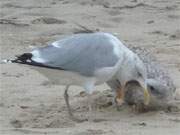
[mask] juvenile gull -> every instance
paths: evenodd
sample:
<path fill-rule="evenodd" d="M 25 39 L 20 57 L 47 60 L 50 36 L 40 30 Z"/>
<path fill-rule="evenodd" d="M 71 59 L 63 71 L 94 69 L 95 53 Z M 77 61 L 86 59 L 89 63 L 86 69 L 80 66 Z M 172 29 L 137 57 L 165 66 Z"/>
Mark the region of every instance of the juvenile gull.
<path fill-rule="evenodd" d="M 172 101 L 174 100 L 175 86 L 166 69 L 161 65 L 159 63 L 147 50 L 141 47 L 138 47 L 131 46 L 127 47 L 129 48 L 140 57 L 144 64 L 147 70 L 147 78 L 146 82 L 147 84 L 147 88 L 150 94 L 150 102 L 148 106 L 145 107 L 148 109 L 165 109 L 169 106 L 170 106 Z M 144 97 L 141 89 L 137 83 L 132 81 L 128 83 L 125 89 L 126 89 L 125 98 L 126 103 L 131 104 L 129 105 L 134 105 L 137 107 L 137 111 L 139 110 L 141 111 L 144 107 L 143 103 L 144 99 Z M 116 91 L 116 89 L 118 89 L 120 84 L 115 80 L 110 80 L 108 83 L 113 90 Z"/>
<path fill-rule="evenodd" d="M 99 32 L 97 33 L 76 34 L 66 38 L 56 41 L 49 45 L 45 47 L 36 48 L 32 52 L 23 54 L 19 56 L 14 60 L 11 60 L 11 62 L 29 65 L 47 77 L 51 81 L 57 84 L 65 85 L 66 87 L 64 94 L 65 99 L 70 117 L 74 120 L 76 120 L 72 113 L 69 103 L 68 94 L 67 92 L 70 85 L 78 85 L 83 87 L 88 94 L 89 106 L 89 111 L 93 110 L 92 109 L 91 104 L 91 94 L 95 89 L 95 85 L 101 84 L 108 81 L 112 78 L 115 78 L 122 84 L 120 90 L 116 92 L 116 99 L 119 104 L 122 104 L 124 99 L 124 87 L 126 83 L 133 80 L 137 82 L 142 88 L 145 97 L 144 104 L 149 104 L 149 95 L 147 90 L 146 79 L 146 71 L 142 62 L 136 54 L 131 51 L 126 47 L 114 36 L 110 34 L 106 33 Z"/>

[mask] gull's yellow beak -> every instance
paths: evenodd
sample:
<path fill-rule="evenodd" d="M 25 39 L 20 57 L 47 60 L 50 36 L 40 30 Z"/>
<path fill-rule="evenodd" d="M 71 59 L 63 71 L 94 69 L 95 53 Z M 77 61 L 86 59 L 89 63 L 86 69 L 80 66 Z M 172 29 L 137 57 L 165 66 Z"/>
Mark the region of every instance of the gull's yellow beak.
<path fill-rule="evenodd" d="M 144 104 L 147 105 L 149 104 L 150 100 L 150 96 L 148 91 L 145 87 L 144 89 Z"/>
<path fill-rule="evenodd" d="M 144 104 L 147 105 L 149 104 L 150 100 L 150 96 L 149 92 L 147 88 L 147 86 L 144 80 L 139 80 L 139 82 L 142 88 L 143 88 L 144 98 Z"/>

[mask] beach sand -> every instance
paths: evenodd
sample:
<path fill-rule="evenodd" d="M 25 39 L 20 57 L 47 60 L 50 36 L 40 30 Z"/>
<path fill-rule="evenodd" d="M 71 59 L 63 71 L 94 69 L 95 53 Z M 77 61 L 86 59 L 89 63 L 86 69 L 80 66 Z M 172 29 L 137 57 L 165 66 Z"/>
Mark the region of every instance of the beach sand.
<path fill-rule="evenodd" d="M 0 0 L 0 33 L 0 55 L 1 59 L 13 58 L 15 55 L 30 51 L 30 46 L 43 46 L 65 36 L 85 31 L 88 29 L 96 31 L 110 32 L 118 37 L 125 44 L 145 48 L 152 53 L 163 66 L 167 68 L 177 88 L 176 95 L 177 102 L 180 101 L 180 0 L 118 0 L 41 0 Z M 112 106 L 110 101 L 112 97 L 109 89 L 106 84 L 96 87 L 96 91 L 93 95 L 96 110 L 94 114 L 96 121 L 92 122 L 87 122 L 77 123 L 71 120 L 68 116 L 67 109 L 63 98 L 64 86 L 60 86 L 54 85 L 43 76 L 29 67 L 16 64 L 1 64 L 0 77 L 1 81 L 0 94 L 0 135 L 25 135 L 23 134 L 37 135 L 45 134 L 50 135 L 141 135 L 150 135 L 154 134 L 159 135 L 178 135 L 180 132 L 180 111 L 152 111 L 139 114 L 132 112 L 130 108 L 126 108 L 118 111 Z M 73 108 L 75 115 L 79 117 L 87 117 L 87 100 L 82 88 L 73 86 L 69 89 L 70 98 L 70 102 Z"/>

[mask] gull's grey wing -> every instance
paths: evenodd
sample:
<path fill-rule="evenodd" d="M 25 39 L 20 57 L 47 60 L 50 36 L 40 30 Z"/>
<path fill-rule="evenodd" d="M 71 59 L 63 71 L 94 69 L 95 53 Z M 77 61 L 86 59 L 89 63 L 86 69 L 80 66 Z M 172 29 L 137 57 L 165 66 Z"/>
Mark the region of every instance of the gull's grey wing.
<path fill-rule="evenodd" d="M 80 73 L 81 74 L 88 76 L 92 76 L 93 75 L 95 70 L 98 69 L 105 67 L 111 67 L 115 65 L 118 61 L 118 57 L 114 54 L 113 49 L 113 45 L 111 41 L 103 34 L 99 33 L 96 33 L 92 34 L 79 34 L 60 40 L 55 42 L 48 46 L 36 49 L 31 52 L 33 56 L 32 55 L 32 60 L 36 62 L 40 63 L 46 66 L 53 67 Z"/>

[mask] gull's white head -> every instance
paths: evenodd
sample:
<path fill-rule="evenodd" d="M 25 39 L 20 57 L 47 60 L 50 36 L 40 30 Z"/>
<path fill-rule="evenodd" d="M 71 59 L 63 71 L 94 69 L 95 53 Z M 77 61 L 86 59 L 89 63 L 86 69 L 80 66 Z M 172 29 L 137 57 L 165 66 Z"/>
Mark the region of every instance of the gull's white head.
<path fill-rule="evenodd" d="M 142 89 L 144 93 L 145 101 L 144 99 L 144 104 L 147 105 L 149 104 L 149 100 L 150 100 L 149 94 L 147 89 L 146 78 L 147 78 L 146 69 L 143 63 L 137 55 L 133 53 L 128 53 L 123 61 L 119 71 L 118 72 L 117 77 L 121 84 L 121 88 L 124 90 L 128 83 L 135 82 L 139 84 L 139 87 L 142 87 Z"/>

